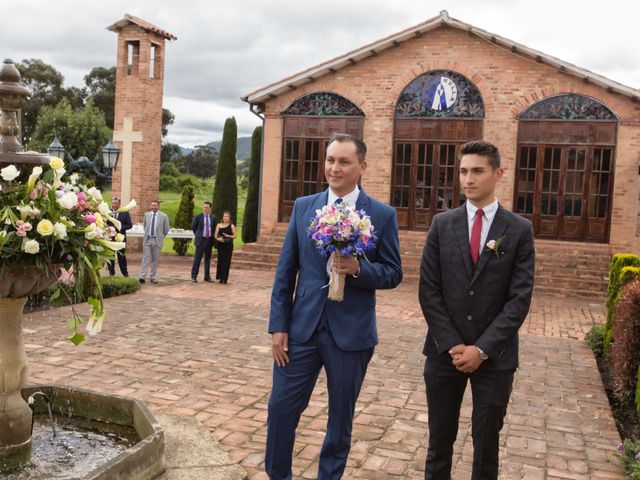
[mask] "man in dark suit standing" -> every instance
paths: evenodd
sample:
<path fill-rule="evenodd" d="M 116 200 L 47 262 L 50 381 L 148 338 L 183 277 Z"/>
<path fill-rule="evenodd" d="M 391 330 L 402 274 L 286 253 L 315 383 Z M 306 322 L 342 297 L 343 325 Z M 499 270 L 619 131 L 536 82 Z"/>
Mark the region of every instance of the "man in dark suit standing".
<path fill-rule="evenodd" d="M 123 234 L 125 243 L 126 241 L 126 231 L 132 228 L 132 221 L 129 212 L 117 212 L 121 204 L 120 197 L 114 196 L 111 203 L 111 210 L 114 212 L 113 217 L 120 222 L 120 229 L 117 228 L 108 221 L 109 225 L 114 227 L 117 233 Z M 117 259 L 120 271 L 124 277 L 128 277 L 127 258 L 126 260 L 125 248 L 117 251 Z M 115 276 L 115 260 L 113 260 L 108 263 L 108 268 L 110 276 Z"/>
<path fill-rule="evenodd" d="M 192 230 L 194 233 L 195 253 L 191 273 L 191 278 L 193 283 L 197 283 L 197 277 L 202 259 L 204 255 L 204 282 L 212 282 L 210 272 L 211 256 L 214 238 L 214 233 L 217 222 L 216 217 L 211 212 L 212 206 L 211 202 L 207 201 L 203 203 L 203 213 L 195 216 L 192 222 Z"/>
<path fill-rule="evenodd" d="M 476 141 L 462 145 L 459 175 L 467 200 L 463 206 L 435 215 L 429 230 L 420 270 L 419 300 L 428 326 L 428 332 L 423 353 L 427 356 L 424 374 L 429 416 L 429 442 L 425 472 L 425 480 L 451 479 L 453 445 L 457 435 L 461 402 L 469 380 L 473 396 L 472 430 L 474 450 L 472 480 L 498 479 L 499 436 L 511 393 L 514 373 L 518 365 L 518 331 L 528 313 L 533 289 L 535 256 L 533 231 L 531 222 L 501 207 L 495 197 L 495 186 L 503 175 L 498 149 L 488 141 Z"/>
<path fill-rule="evenodd" d="M 269 330 L 272 336 L 272 354 L 274 359 L 273 386 L 268 407 L 268 424 L 265 469 L 271 479 L 292 479 L 292 455 L 296 428 L 301 415 L 307 406 L 320 371 L 324 367 L 327 378 L 329 409 L 327 431 L 320 455 L 318 480 L 341 479 L 350 448 L 354 409 L 377 338 L 375 315 L 375 290 L 396 288 L 402 278 L 396 213 L 393 208 L 366 195 L 357 185 L 366 168 L 366 145 L 359 139 L 349 135 L 335 134 L 326 149 L 325 174 L 329 189 L 317 194 L 299 198 L 295 202 L 276 272 L 272 291 Z M 342 256 L 333 266 L 334 270 L 346 276 L 343 302 L 330 301 L 327 297 L 327 260 L 318 253 L 306 230 L 317 209 L 338 201 L 350 201 L 369 215 L 378 239 L 374 249 L 366 253 L 368 260 Z"/>

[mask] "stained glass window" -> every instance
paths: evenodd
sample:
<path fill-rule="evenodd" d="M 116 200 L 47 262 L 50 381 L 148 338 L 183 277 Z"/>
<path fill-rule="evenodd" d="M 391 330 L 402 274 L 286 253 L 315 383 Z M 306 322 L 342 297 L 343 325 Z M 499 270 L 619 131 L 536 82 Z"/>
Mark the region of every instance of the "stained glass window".
<path fill-rule="evenodd" d="M 297 100 L 284 111 L 284 115 L 303 115 L 326 116 L 334 115 L 339 116 L 364 116 L 362 110 L 349 100 L 337 94 L 328 92 L 317 92 L 305 95 Z"/>
<path fill-rule="evenodd" d="M 484 106 L 481 94 L 477 88 L 470 80 L 458 73 L 446 70 L 436 70 L 421 75 L 413 80 L 402 92 L 397 103 L 395 113 L 396 117 L 406 118 L 417 117 L 465 118 L 484 118 Z"/>
<path fill-rule="evenodd" d="M 531 106 L 518 117 L 523 120 L 553 119 L 570 120 L 611 120 L 615 121 L 617 118 L 613 112 L 599 101 L 583 95 L 575 94 L 562 94 L 543 99 Z"/>

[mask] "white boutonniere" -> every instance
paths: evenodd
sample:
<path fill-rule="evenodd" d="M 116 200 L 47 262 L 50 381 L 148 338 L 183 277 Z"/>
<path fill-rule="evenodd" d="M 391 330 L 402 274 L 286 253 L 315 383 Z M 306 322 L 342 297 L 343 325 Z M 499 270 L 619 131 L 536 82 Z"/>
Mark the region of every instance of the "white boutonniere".
<path fill-rule="evenodd" d="M 499 249 L 504 238 L 504 235 L 493 240 L 488 241 L 486 245 L 487 248 L 492 251 L 496 256 L 496 258 L 498 258 L 506 253 Z"/>

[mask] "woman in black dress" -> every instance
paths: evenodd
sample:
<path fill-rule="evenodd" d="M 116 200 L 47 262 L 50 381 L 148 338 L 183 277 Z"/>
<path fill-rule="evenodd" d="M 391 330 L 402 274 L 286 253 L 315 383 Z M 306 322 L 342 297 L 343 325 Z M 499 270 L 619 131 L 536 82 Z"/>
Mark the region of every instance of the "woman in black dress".
<path fill-rule="evenodd" d="M 233 250 L 233 241 L 236 237 L 236 227 L 232 222 L 231 213 L 225 210 L 221 222 L 216 225 L 214 236 L 217 242 L 217 264 L 216 279 L 223 284 L 227 283 L 230 267 Z"/>

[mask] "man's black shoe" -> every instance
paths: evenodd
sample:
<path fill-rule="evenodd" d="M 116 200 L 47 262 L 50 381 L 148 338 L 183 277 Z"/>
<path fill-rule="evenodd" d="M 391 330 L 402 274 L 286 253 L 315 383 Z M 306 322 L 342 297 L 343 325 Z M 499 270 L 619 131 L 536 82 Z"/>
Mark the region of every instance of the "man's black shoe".
<path fill-rule="evenodd" d="M 198 283 L 197 279 L 193 277 L 191 279 L 192 284 L 193 283 Z"/>
<path fill-rule="evenodd" d="M 142 284 L 146 283 L 145 282 L 145 279 L 143 278 L 139 278 L 139 282 Z"/>

